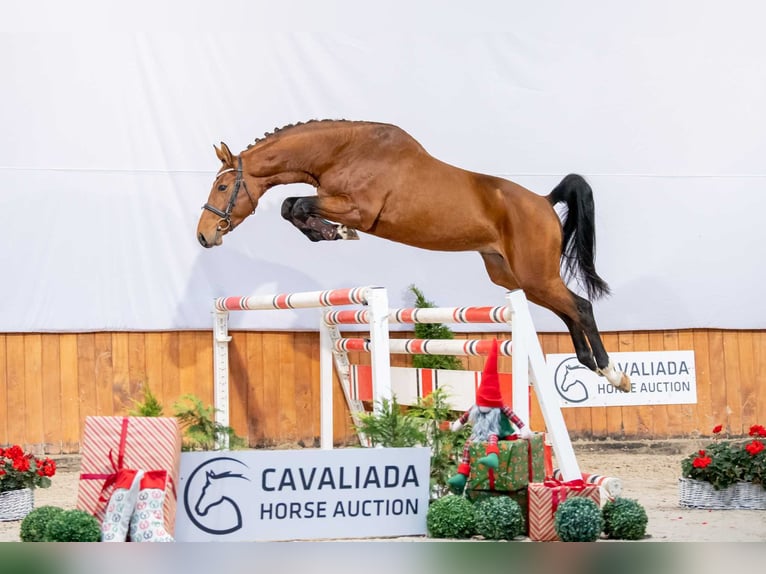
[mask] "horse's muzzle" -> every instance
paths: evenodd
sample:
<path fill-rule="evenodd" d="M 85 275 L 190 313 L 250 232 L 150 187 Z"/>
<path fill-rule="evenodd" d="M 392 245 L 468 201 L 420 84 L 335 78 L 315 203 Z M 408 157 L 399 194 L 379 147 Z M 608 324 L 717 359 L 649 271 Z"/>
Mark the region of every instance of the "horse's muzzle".
<path fill-rule="evenodd" d="M 209 248 L 213 246 L 213 244 L 209 243 L 208 242 L 202 232 L 201 232 L 199 233 L 198 234 L 198 240 L 201 245 L 206 248 Z"/>

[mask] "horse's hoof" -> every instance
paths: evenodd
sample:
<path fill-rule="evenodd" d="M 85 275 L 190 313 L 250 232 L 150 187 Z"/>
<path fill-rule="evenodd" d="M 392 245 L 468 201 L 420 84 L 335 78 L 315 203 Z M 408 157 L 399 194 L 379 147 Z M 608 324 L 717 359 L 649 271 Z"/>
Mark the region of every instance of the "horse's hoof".
<path fill-rule="evenodd" d="M 344 225 L 338 225 L 337 232 L 338 238 L 345 240 L 358 240 L 359 238 L 358 234 L 355 230 Z"/>
<path fill-rule="evenodd" d="M 619 385 L 615 385 L 617 389 L 623 392 L 631 392 L 631 385 L 629 377 L 624 373 L 622 374 Z"/>

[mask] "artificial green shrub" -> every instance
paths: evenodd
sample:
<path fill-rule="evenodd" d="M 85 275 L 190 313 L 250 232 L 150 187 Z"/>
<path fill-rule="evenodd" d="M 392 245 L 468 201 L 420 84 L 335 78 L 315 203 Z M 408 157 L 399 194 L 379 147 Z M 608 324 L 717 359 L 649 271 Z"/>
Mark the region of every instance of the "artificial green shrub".
<path fill-rule="evenodd" d="M 66 510 L 52 517 L 47 526 L 45 535 L 47 541 L 54 542 L 97 542 L 101 540 L 101 529 L 99 521 L 92 515 L 84 511 L 75 509 L 76 510 Z"/>
<path fill-rule="evenodd" d="M 466 539 L 474 535 L 476 525 L 473 506 L 471 502 L 462 496 L 449 494 L 432 502 L 427 512 L 427 527 L 429 534 L 432 538 L 443 538 Z"/>
<path fill-rule="evenodd" d="M 493 496 L 481 500 L 475 504 L 476 533 L 489 540 L 511 540 L 524 533 L 525 522 L 522 510 L 519 504 L 511 498 L 506 496 Z"/>
<path fill-rule="evenodd" d="M 648 519 L 646 512 L 643 506 L 635 500 L 631 499 L 618 497 L 604 505 L 602 512 L 604 523 L 604 533 L 611 539 L 638 540 L 645 536 Z"/>
<path fill-rule="evenodd" d="M 560 540 L 566 542 L 592 542 L 598 539 L 603 529 L 603 519 L 600 507 L 592 499 L 581 497 L 573 497 L 565 500 L 558 507 L 554 515 L 554 528 Z"/>
<path fill-rule="evenodd" d="M 412 367 L 417 368 L 443 369 L 450 370 L 463 370 L 463 364 L 457 357 L 449 355 L 413 355 L 412 360 Z M 418 339 L 454 339 L 454 334 L 449 327 L 440 323 L 416 323 L 414 327 L 414 336 Z M 414 304 L 415 308 L 434 308 L 436 305 L 431 301 L 427 300 L 422 291 L 413 284 L 409 288 L 411 292 L 415 295 L 415 300 Z"/>
<path fill-rule="evenodd" d="M 65 509 L 56 506 L 46 505 L 34 509 L 25 516 L 20 525 L 20 539 L 24 542 L 47 542 L 45 535 L 47 527 L 51 519 L 63 512 Z"/>

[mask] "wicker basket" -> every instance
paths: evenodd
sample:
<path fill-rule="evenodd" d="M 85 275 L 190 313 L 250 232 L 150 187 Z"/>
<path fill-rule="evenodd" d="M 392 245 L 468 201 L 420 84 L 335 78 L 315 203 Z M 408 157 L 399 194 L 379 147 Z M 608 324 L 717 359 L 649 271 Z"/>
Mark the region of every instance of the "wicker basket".
<path fill-rule="evenodd" d="M 766 510 L 766 489 L 759 485 L 748 482 L 739 482 L 725 489 L 715 490 L 710 483 L 686 478 L 679 478 L 679 505 L 688 508 L 715 509 L 745 509 Z"/>
<path fill-rule="evenodd" d="M 23 489 L 8 491 L 0 493 L 0 521 L 13 521 L 22 520 L 34 507 L 34 501 L 33 490 L 26 488 Z"/>

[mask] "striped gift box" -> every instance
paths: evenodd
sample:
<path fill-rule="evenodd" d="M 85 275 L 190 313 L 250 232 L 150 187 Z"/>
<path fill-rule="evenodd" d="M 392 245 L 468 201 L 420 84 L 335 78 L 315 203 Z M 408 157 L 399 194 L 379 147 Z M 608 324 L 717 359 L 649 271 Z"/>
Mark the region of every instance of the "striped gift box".
<path fill-rule="evenodd" d="M 594 474 L 582 473 L 582 477 L 585 483 L 597 485 L 601 488 L 601 499 L 602 507 L 607 501 L 612 501 L 621 496 L 622 490 L 622 482 L 620 478 L 606 476 L 598 474 Z M 553 468 L 552 478 L 556 480 L 562 480 L 562 474 L 559 468 Z"/>
<path fill-rule="evenodd" d="M 528 488 L 529 530 L 529 539 L 535 541 L 554 541 L 559 540 L 554 527 L 554 516 L 559 504 L 568 498 L 573 496 L 591 498 L 600 508 L 600 487 L 596 485 L 589 485 L 584 483 L 580 485 L 569 485 L 556 481 L 548 480 L 541 483 L 529 483 Z"/>
<path fill-rule="evenodd" d="M 85 421 L 84 435 L 81 444 L 81 464 L 76 507 L 95 516 L 99 521 L 103 520 L 106 507 L 113 490 L 114 477 L 120 468 L 147 470 L 167 470 L 169 478 L 163 509 L 166 530 L 172 534 L 174 530 L 177 500 L 176 495 L 182 439 L 178 421 L 171 417 L 144 417 L 88 416 Z"/>

